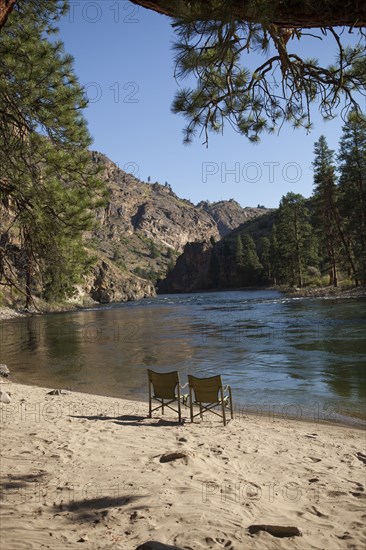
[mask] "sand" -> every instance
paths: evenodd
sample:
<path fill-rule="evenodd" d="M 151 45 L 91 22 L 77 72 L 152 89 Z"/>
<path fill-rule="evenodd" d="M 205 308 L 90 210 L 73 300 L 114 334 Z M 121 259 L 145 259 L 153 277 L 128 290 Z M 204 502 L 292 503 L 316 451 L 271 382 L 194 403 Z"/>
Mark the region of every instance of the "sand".
<path fill-rule="evenodd" d="M 1 389 L 11 394 L 11 404 L 0 404 L 1 424 L 1 523 L 0 546 L 2 550 L 78 548 L 132 550 L 145 541 L 154 540 L 192 550 L 303 549 L 364 549 L 366 544 L 365 474 L 366 466 L 358 453 L 365 453 L 365 432 L 355 428 L 272 418 L 239 415 L 224 428 L 216 416 L 192 425 L 188 420 L 188 409 L 184 409 L 185 423 L 179 426 L 170 412 L 163 417 L 147 418 L 147 404 L 79 393 L 48 395 L 48 389 L 9 383 L 1 383 Z M 253 523 L 297 527 L 303 536 L 279 538 L 265 532 L 250 535 L 248 529 Z M 180 452 L 184 457 L 168 462 L 160 462 L 160 457 L 167 452 Z"/>
<path fill-rule="evenodd" d="M 24 316 L 25 314 L 16 310 L 6 307 L 2 307 L 4 308 L 0 308 L 0 321 L 6 320 L 10 319 Z"/>

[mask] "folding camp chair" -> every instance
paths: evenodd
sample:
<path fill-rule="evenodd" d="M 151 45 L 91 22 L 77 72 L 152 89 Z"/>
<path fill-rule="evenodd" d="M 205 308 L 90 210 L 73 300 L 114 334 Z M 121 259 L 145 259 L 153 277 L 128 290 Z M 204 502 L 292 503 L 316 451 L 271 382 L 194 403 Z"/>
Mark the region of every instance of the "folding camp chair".
<path fill-rule="evenodd" d="M 149 418 L 153 417 L 151 413 L 162 408 L 162 414 L 164 414 L 165 406 L 178 413 L 179 421 L 181 424 L 181 400 L 183 397 L 183 404 L 185 400 L 185 396 L 181 396 L 180 391 L 181 388 L 186 386 L 180 386 L 178 371 L 167 373 L 157 373 L 147 368 L 149 383 Z M 159 405 L 153 409 L 152 404 L 153 399 L 159 403 Z M 170 405 L 176 401 L 178 409 L 176 409 Z"/>
<path fill-rule="evenodd" d="M 200 415 L 201 419 L 203 418 L 203 413 L 210 412 L 222 418 L 225 427 L 227 422 L 226 417 L 225 407 L 230 406 L 231 419 L 233 419 L 233 408 L 231 387 L 222 385 L 221 375 L 219 375 L 207 378 L 198 378 L 188 374 L 188 378 L 190 401 L 190 410 L 191 422 L 193 422 L 195 417 Z M 193 404 L 197 404 L 200 408 L 199 413 L 193 415 Z M 221 407 L 222 413 L 212 410 L 217 406 Z M 227 391 L 227 395 L 223 394 Z"/>

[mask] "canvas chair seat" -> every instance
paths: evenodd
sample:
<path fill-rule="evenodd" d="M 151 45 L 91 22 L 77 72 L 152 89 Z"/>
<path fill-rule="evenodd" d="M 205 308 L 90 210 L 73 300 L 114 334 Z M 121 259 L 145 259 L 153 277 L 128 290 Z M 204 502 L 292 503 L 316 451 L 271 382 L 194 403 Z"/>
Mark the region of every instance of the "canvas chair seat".
<path fill-rule="evenodd" d="M 175 412 L 178 413 L 179 422 L 181 423 L 181 402 L 186 403 L 188 396 L 180 394 L 180 389 L 185 386 L 180 386 L 179 375 L 177 371 L 166 373 L 157 373 L 147 368 L 149 384 L 149 418 L 152 418 L 152 414 L 153 412 L 161 409 L 163 415 L 166 407 Z M 152 406 L 153 400 L 160 404 L 153 409 Z M 172 403 L 176 403 L 177 408 L 172 407 Z"/>
<path fill-rule="evenodd" d="M 223 386 L 220 374 L 219 375 L 207 378 L 198 378 L 188 374 L 188 382 L 190 394 L 190 410 L 191 422 L 193 422 L 195 417 L 200 416 L 202 420 L 204 412 L 210 412 L 222 418 L 224 426 L 226 425 L 227 421 L 225 408 L 230 407 L 231 419 L 233 419 L 233 413 L 232 392 L 230 386 Z M 198 405 L 200 409 L 198 413 L 194 414 L 193 409 L 194 404 Z M 219 407 L 221 412 L 212 409 Z"/>

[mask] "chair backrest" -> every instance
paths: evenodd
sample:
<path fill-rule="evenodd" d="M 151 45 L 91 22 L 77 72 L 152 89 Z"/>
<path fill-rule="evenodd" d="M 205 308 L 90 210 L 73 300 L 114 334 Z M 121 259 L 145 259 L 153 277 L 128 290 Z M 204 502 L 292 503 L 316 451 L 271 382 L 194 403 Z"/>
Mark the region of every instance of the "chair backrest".
<path fill-rule="evenodd" d="M 179 376 L 177 371 L 166 373 L 158 373 L 151 370 L 147 368 L 149 381 L 153 386 L 155 396 L 161 399 L 175 399 L 175 390 L 178 383 L 179 385 Z"/>
<path fill-rule="evenodd" d="M 203 403 L 216 403 L 219 399 L 219 391 L 222 387 L 222 383 L 221 376 L 219 375 L 207 378 L 198 378 L 191 375 L 188 375 L 189 386 L 193 389 L 195 396 L 195 401 Z"/>

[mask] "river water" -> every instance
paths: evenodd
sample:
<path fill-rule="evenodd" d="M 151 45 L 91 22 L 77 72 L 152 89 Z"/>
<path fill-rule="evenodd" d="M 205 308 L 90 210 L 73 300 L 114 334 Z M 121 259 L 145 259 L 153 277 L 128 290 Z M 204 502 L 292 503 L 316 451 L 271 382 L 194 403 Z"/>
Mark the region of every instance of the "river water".
<path fill-rule="evenodd" d="M 366 299 L 291 298 L 274 291 L 234 291 L 226 292 L 160 296 L 136 302 L 117 304 L 80 311 L 14 319 L 0 323 L 0 363 L 8 364 L 14 381 L 55 388 L 64 388 L 97 394 L 147 400 L 147 367 L 164 372 L 179 370 L 181 383 L 186 383 L 188 373 L 200 376 L 222 374 L 224 383 L 232 385 L 236 413 L 244 416 L 248 413 L 366 425 Z"/>

